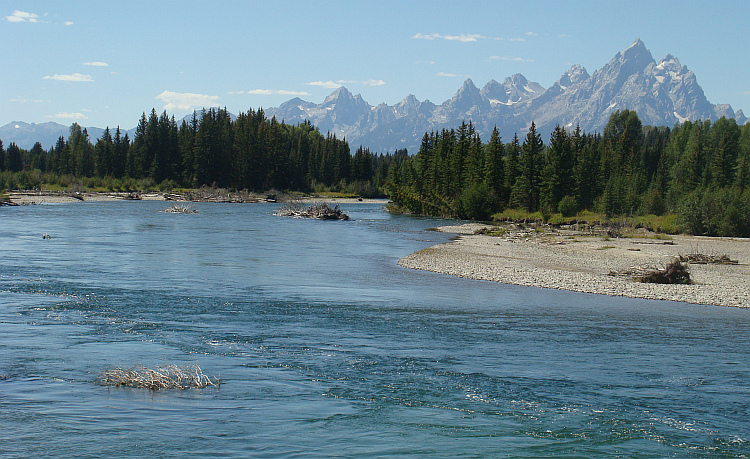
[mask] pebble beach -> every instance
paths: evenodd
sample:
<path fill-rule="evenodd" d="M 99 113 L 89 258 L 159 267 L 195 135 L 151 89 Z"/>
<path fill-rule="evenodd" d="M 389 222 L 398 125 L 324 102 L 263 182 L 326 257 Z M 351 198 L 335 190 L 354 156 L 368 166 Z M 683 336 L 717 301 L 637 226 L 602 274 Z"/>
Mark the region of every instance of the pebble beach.
<path fill-rule="evenodd" d="M 398 264 L 406 268 L 425 270 L 467 278 L 511 284 L 598 294 L 745 308 L 750 307 L 750 239 L 732 238 L 712 238 L 679 235 L 657 238 L 647 236 L 614 238 L 571 231 L 508 231 L 498 235 L 474 234 L 481 228 L 498 229 L 484 224 L 467 224 L 435 228 L 439 231 L 458 234 L 456 240 L 424 249 L 400 259 Z M 655 284 L 636 282 L 632 273 L 662 269 L 677 257 L 690 254 L 726 255 L 736 264 L 704 264 L 688 263 L 692 285 Z"/>

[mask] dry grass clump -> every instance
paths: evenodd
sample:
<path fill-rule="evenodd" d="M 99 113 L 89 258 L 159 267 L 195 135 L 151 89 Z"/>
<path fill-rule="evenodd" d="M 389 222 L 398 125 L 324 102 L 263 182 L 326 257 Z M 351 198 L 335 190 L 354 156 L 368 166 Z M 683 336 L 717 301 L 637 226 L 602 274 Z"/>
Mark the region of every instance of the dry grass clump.
<path fill-rule="evenodd" d="M 198 213 L 198 211 L 192 208 L 192 205 L 175 203 L 171 206 L 166 208 L 163 212 L 170 213 L 183 213 L 187 214 Z"/>
<path fill-rule="evenodd" d="M 140 365 L 128 369 L 116 368 L 107 370 L 100 374 L 98 380 L 100 384 L 107 386 L 123 386 L 139 388 L 146 388 L 151 390 L 172 389 L 204 388 L 210 386 L 219 387 L 221 383 L 221 378 L 211 378 L 203 373 L 198 365 L 192 365 L 181 368 L 175 365 L 170 365 L 161 367 L 147 368 Z"/>

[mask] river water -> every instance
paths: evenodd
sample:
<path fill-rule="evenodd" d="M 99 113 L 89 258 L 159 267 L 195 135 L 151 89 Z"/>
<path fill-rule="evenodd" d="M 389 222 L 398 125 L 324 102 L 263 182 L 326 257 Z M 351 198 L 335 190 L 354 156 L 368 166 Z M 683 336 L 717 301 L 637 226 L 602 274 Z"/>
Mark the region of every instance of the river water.
<path fill-rule="evenodd" d="M 750 310 L 590 295 L 482 282 L 399 268 L 396 260 L 414 251 L 449 240 L 449 236 L 428 230 L 444 221 L 386 214 L 378 204 L 341 205 L 353 220 L 346 223 L 274 217 L 275 204 L 196 204 L 197 215 L 168 214 L 163 202 L 104 202 L 0 208 L 0 457 L 442 457 L 748 457 L 750 451 Z M 112 367 L 154 366 L 198 364 L 205 374 L 222 379 L 220 388 L 154 391 L 97 385 L 97 375 Z"/>

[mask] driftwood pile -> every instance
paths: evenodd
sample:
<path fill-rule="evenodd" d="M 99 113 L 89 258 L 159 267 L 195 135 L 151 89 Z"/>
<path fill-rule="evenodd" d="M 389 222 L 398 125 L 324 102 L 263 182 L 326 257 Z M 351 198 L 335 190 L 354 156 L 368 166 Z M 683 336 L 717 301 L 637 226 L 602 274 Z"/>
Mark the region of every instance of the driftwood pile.
<path fill-rule="evenodd" d="M 677 258 L 671 262 L 662 270 L 652 270 L 635 279 L 644 283 L 673 284 L 690 284 L 692 283 L 687 265 L 682 263 L 679 258 Z"/>
<path fill-rule="evenodd" d="M 192 208 L 192 205 L 175 203 L 171 206 L 165 209 L 164 212 L 169 213 L 176 213 L 191 214 L 198 213 L 198 211 Z"/>
<path fill-rule="evenodd" d="M 188 191 L 181 195 L 174 193 L 170 194 L 170 198 L 166 199 L 199 202 L 232 203 L 253 203 L 261 201 L 261 197 L 257 194 L 246 191 L 240 191 L 230 192 L 228 189 L 203 187 L 199 189 Z"/>
<path fill-rule="evenodd" d="M 149 368 L 138 366 L 127 369 L 115 368 L 104 371 L 98 378 L 99 383 L 105 386 L 124 386 L 138 388 L 144 388 L 152 390 L 171 389 L 205 388 L 210 386 L 219 387 L 221 383 L 220 378 L 210 378 L 204 374 L 198 365 L 193 365 L 182 368 L 172 365 L 161 367 Z"/>
<path fill-rule="evenodd" d="M 349 220 L 349 216 L 342 211 L 337 203 L 332 208 L 326 203 L 313 203 L 307 206 L 298 201 L 294 201 L 280 207 L 275 214 L 277 216 L 285 216 L 299 218 L 307 218 L 331 220 Z"/>
<path fill-rule="evenodd" d="M 734 265 L 738 264 L 738 260 L 732 260 L 726 255 L 709 255 L 698 253 L 693 253 L 685 255 L 680 255 L 679 258 L 680 261 L 685 263 L 702 264 L 724 264 L 728 265 L 730 264 Z"/>

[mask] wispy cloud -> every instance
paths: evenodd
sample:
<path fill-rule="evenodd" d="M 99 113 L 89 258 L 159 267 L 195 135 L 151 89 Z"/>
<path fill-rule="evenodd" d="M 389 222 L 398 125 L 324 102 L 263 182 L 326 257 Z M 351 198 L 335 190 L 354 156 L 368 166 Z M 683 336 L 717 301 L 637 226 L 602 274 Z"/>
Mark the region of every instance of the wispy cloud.
<path fill-rule="evenodd" d="M 525 33 L 526 36 L 537 36 L 538 34 L 534 32 L 530 31 Z"/>
<path fill-rule="evenodd" d="M 44 76 L 43 79 L 71 82 L 89 82 L 94 81 L 90 74 L 88 75 L 77 73 L 66 75 L 61 75 L 55 74 L 51 76 Z"/>
<path fill-rule="evenodd" d="M 343 85 L 345 83 L 341 82 L 336 82 L 332 81 L 328 80 L 330 81 L 315 81 L 306 83 L 306 85 L 312 86 L 316 86 L 325 88 L 334 89 L 339 87 Z"/>
<path fill-rule="evenodd" d="M 534 60 L 532 59 L 528 59 L 519 57 L 507 56 L 491 56 L 491 57 L 487 59 L 492 60 L 508 61 L 515 62 L 534 62 Z"/>
<path fill-rule="evenodd" d="M 412 37 L 413 39 L 432 40 L 440 39 L 452 41 L 469 42 L 475 42 L 479 39 L 488 38 L 478 34 L 470 34 L 450 35 L 436 34 L 438 33 L 428 34 L 417 33 Z"/>
<path fill-rule="evenodd" d="M 480 40 L 489 40 L 502 41 L 504 38 L 486 36 L 479 34 L 462 34 L 456 35 L 432 33 L 433 34 L 428 34 L 416 33 L 411 39 L 432 40 L 441 40 L 465 42 L 476 42 Z"/>
<path fill-rule="evenodd" d="M 8 100 L 10 101 L 8 102 L 19 103 L 42 103 L 45 101 L 39 99 L 33 100 L 28 99 L 23 97 L 16 97 Z"/>
<path fill-rule="evenodd" d="M 309 96 L 310 94 L 304 91 L 281 90 L 261 89 L 252 89 L 254 90 L 242 91 L 233 91 L 228 94 L 239 94 L 262 95 L 282 95 L 305 96 Z"/>
<path fill-rule="evenodd" d="M 469 76 L 468 75 L 456 74 L 454 73 L 438 72 L 437 71 L 436 76 L 443 77 L 451 77 L 449 78 L 461 77 L 465 78 Z"/>
<path fill-rule="evenodd" d="M 370 80 L 340 80 L 334 81 L 330 80 L 326 81 L 316 81 L 305 83 L 306 85 L 313 86 L 317 86 L 330 89 L 335 89 L 341 86 L 346 85 L 378 86 L 381 86 L 387 83 L 383 80 L 378 80 L 372 79 Z"/>
<path fill-rule="evenodd" d="M 170 111 L 179 110 L 191 110 L 199 108 L 210 107 L 214 106 L 218 103 L 219 97 L 207 95 L 191 93 L 179 93 L 168 91 L 164 91 L 155 98 L 165 103 L 163 108 Z"/>
<path fill-rule="evenodd" d="M 508 39 L 509 41 L 514 42 L 525 42 L 526 40 L 525 38 L 517 37 Z"/>
<path fill-rule="evenodd" d="M 67 21 L 63 23 L 65 24 L 63 25 L 68 26 L 72 26 L 74 23 L 71 21 Z"/>
<path fill-rule="evenodd" d="M 82 64 L 88 66 L 103 67 L 108 67 L 109 65 L 108 63 L 99 61 L 95 61 L 93 62 L 85 62 Z"/>
<path fill-rule="evenodd" d="M 53 115 L 46 115 L 47 118 L 61 119 L 72 120 L 83 120 L 88 119 L 87 116 L 80 112 L 72 113 L 63 112 Z"/>
<path fill-rule="evenodd" d="M 6 20 L 9 22 L 27 22 L 34 23 L 38 22 L 38 15 L 34 13 L 25 12 L 17 10 L 15 10 L 10 16 L 6 16 Z"/>

